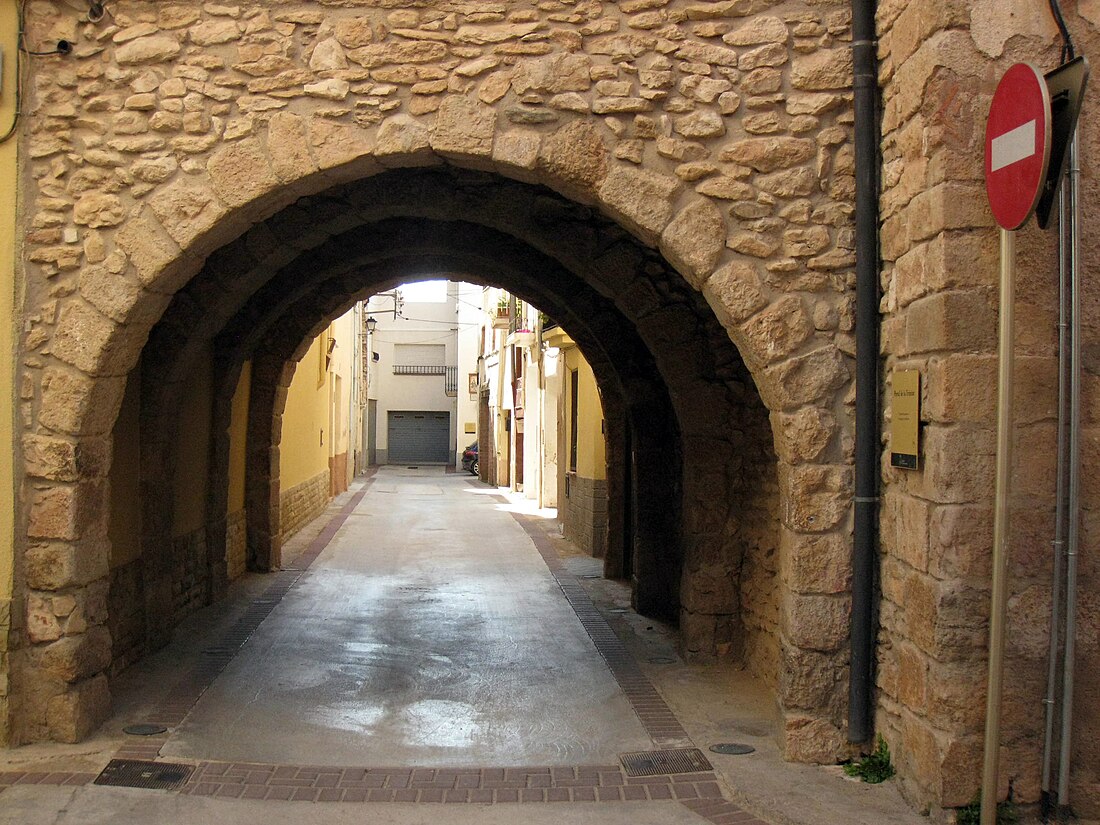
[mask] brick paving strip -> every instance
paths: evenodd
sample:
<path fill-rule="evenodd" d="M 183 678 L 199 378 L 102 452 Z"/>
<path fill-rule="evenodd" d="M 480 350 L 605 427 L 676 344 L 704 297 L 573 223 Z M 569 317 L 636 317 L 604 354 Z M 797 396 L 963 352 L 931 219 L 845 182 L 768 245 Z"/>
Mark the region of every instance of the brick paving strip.
<path fill-rule="evenodd" d="M 537 519 L 513 512 L 513 517 L 524 529 L 540 554 L 563 593 L 654 743 L 663 748 L 689 748 L 695 746 L 662 697 L 647 678 L 608 622 L 593 603 L 576 576 L 567 569 L 555 549 L 549 537 L 540 527 Z M 494 496 L 506 502 L 506 498 Z"/>
<path fill-rule="evenodd" d="M 677 801 L 713 825 L 763 825 L 767 823 L 724 798 L 714 772 L 636 777 L 628 776 L 621 765 L 601 766 L 461 768 L 378 768 L 286 765 L 200 761 L 179 794 L 232 799 L 324 802 L 496 803 L 611 802 Z M 654 743 L 663 748 L 695 747 L 685 731 L 573 574 L 567 570 L 549 538 L 532 517 L 512 513 L 535 546 Z M 180 680 L 145 721 L 171 728 L 181 723 L 195 703 L 318 556 L 362 500 L 373 478 L 333 517 L 291 566 L 274 574 L 274 580 L 218 642 L 205 651 L 204 660 Z M 15 785 L 83 786 L 94 782 L 96 773 L 0 772 L 0 791 Z M 170 733 L 130 741 L 117 749 L 116 759 L 156 760 Z"/>

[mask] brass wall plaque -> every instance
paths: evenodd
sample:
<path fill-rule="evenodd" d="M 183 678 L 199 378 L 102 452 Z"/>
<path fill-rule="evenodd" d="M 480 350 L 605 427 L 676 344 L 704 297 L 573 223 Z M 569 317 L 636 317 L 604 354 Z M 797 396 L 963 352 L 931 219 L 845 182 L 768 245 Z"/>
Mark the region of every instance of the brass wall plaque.
<path fill-rule="evenodd" d="M 892 378 L 891 433 L 891 466 L 906 469 L 918 469 L 919 461 L 920 385 L 920 372 L 916 370 L 894 371 Z"/>

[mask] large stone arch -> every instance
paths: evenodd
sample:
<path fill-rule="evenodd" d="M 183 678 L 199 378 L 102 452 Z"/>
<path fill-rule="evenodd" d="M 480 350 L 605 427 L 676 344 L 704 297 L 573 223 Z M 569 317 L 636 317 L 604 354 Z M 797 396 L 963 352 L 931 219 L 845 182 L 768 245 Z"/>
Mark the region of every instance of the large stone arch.
<path fill-rule="evenodd" d="M 851 159 L 846 145 L 847 25 L 843 6 L 793 4 L 781 13 L 744 17 L 717 9 L 656 11 L 653 26 L 619 9 L 592 2 L 561 16 L 532 10 L 528 20 L 466 20 L 462 10 L 288 9 L 187 10 L 139 4 L 116 9 L 122 30 L 111 42 L 96 40 L 94 25 L 78 36 L 74 74 L 40 78 L 41 129 L 28 139 L 38 189 L 27 196 L 35 230 L 28 236 L 27 327 L 22 343 L 26 426 L 23 455 L 26 544 L 16 572 L 27 621 L 11 666 L 21 738 L 81 738 L 102 715 L 108 697 L 104 670 L 111 654 L 104 607 L 109 436 L 128 375 L 170 303 L 195 309 L 196 274 L 236 257 L 270 270 L 291 260 L 295 251 L 369 219 L 372 203 L 357 203 L 354 217 L 299 208 L 302 199 L 403 167 L 468 167 L 548 189 L 611 220 L 679 274 L 678 287 L 704 299 L 742 359 L 772 418 L 779 522 L 760 581 L 775 581 L 772 679 L 777 679 L 790 756 L 827 759 L 839 749 L 847 610 L 847 429 Z M 631 272 L 630 254 L 582 243 L 571 249 L 535 236 L 524 241 L 576 272 L 598 260 L 607 279 L 595 290 L 617 305 L 640 309 L 655 298 Z M 681 326 L 671 317 L 652 322 L 649 344 L 660 354 Z M 253 290 L 230 276 L 209 283 L 244 307 Z M 499 207 L 493 221 L 514 236 L 527 228 L 512 209 Z M 78 606 L 61 621 L 52 619 L 54 598 L 72 596 Z M 40 9 L 28 21 L 33 34 L 56 23 Z M 697 398 L 686 431 L 708 414 L 707 398 Z M 107 92 L 106 81 L 131 84 L 129 97 Z M 80 89 L 74 116 L 63 105 L 73 84 Z"/>

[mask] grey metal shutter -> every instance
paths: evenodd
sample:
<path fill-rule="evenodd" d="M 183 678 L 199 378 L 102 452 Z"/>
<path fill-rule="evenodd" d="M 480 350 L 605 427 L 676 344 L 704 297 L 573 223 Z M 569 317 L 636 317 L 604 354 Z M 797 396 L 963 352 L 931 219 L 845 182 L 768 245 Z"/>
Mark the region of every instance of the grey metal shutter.
<path fill-rule="evenodd" d="M 448 463 L 450 459 L 450 412 L 424 411 L 390 411 L 388 417 L 388 462 L 393 463 Z"/>

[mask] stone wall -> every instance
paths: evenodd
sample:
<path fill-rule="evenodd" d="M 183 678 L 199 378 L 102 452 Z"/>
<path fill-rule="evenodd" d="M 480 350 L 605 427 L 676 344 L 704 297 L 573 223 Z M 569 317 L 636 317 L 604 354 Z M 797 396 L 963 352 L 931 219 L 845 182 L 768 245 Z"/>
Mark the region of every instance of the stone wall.
<path fill-rule="evenodd" d="M 210 603 L 211 584 L 210 579 L 210 560 L 205 526 L 182 536 L 174 537 L 172 541 L 172 594 L 174 611 L 173 624 Z"/>
<path fill-rule="evenodd" d="M 608 521 L 607 481 L 602 479 L 592 479 L 570 473 L 566 477 L 566 496 L 560 503 L 559 514 L 563 527 L 563 535 L 585 553 L 597 558 L 603 558 L 606 549 Z"/>
<path fill-rule="evenodd" d="M 246 510 L 242 509 L 229 515 L 227 519 L 226 551 L 227 577 L 229 581 L 235 580 L 246 572 L 247 552 L 247 527 Z"/>
<path fill-rule="evenodd" d="M 9 740 L 10 732 L 10 725 L 8 713 L 8 704 L 11 693 L 10 686 L 10 658 L 9 649 L 12 632 L 12 599 L 0 599 L 0 742 L 5 742 Z"/>
<path fill-rule="evenodd" d="M 1043 4 L 919 2 L 882 3 L 879 14 L 884 94 L 882 228 L 884 279 L 882 350 L 886 355 L 886 418 L 889 422 L 889 372 L 914 368 L 922 374 L 921 468 L 913 472 L 885 467 L 881 533 L 883 551 L 878 724 L 894 753 L 903 790 L 919 807 L 958 806 L 972 802 L 981 782 L 990 600 L 997 376 L 998 239 L 983 187 L 984 122 L 998 78 L 1013 61 L 1030 60 L 1045 71 L 1058 65 L 1057 29 Z M 1011 580 L 1000 789 L 1024 804 L 1039 799 L 1052 558 L 1056 399 L 1057 269 L 1053 236 L 1030 224 L 1018 236 L 1017 373 L 1010 574 Z M 1100 696 L 1091 677 L 1079 680 L 1072 803 L 1082 816 L 1100 818 Z M 1095 630 L 1100 624 L 1100 601 L 1093 596 L 1098 582 L 1096 496 L 1085 493 L 1082 529 L 1081 650 L 1077 667 L 1100 664 Z M 1083 2 L 1078 13 L 1066 13 L 1081 50 L 1096 55 L 1098 14 Z M 1083 117 L 1084 203 L 1098 194 L 1090 159 L 1100 147 L 1100 129 Z M 1083 440 L 1084 489 L 1096 491 L 1097 422 L 1089 412 Z M 1083 306 L 1086 341 L 1096 340 L 1099 291 L 1086 280 Z M 1086 366 L 1085 409 L 1096 409 L 1100 397 L 1093 367 Z M 1086 262 L 1098 252 L 1095 233 L 1086 230 L 1083 249 Z"/>
<path fill-rule="evenodd" d="M 302 224 L 295 209 L 257 228 L 300 198 L 370 178 L 385 168 L 448 164 L 492 170 L 502 179 L 538 184 L 601 212 L 676 268 L 678 288 L 701 292 L 754 378 L 738 390 L 761 395 L 768 409 L 781 414 L 778 431 L 808 423 L 814 454 L 777 451 L 779 512 L 791 557 L 847 532 L 848 455 L 834 425 L 848 426 L 844 394 L 849 378 L 852 266 L 849 13 L 844 2 L 736 3 L 642 0 L 490 4 L 424 0 L 411 8 L 379 8 L 367 1 L 346 6 L 117 3 L 101 24 L 80 24 L 69 10 L 42 2 L 28 6 L 28 42 L 73 41 L 71 56 L 34 61 L 25 123 L 26 291 L 21 387 L 28 434 L 26 501 L 28 543 L 61 559 L 95 557 L 102 526 L 103 471 L 74 457 L 103 440 L 114 417 L 123 382 L 167 304 L 213 254 L 255 230 L 218 288 L 241 306 L 242 271 L 262 271 L 364 219 L 373 201 Z M 709 362 L 688 300 L 676 306 L 611 246 L 584 243 L 555 252 L 637 325 L 667 385 L 685 437 L 685 502 L 706 503 L 717 442 L 728 452 L 729 435 L 712 433 L 714 399 L 693 389 L 736 372 Z M 103 712 L 94 666 L 80 666 L 26 707 L 26 738 L 45 735 L 48 703 L 61 696 L 77 730 Z M 699 518 L 690 588 L 701 593 L 737 554 L 728 542 L 739 529 L 725 500 Z M 801 648 L 808 617 L 844 599 L 809 582 L 805 598 L 782 600 L 780 656 Z M 491 217 L 519 235 L 569 215 L 559 204 L 536 199 L 534 208 L 500 210 Z M 816 756 L 830 761 L 844 751 L 842 723 L 831 714 L 815 731 Z M 800 709 L 784 726 L 788 753 L 809 753 L 794 743 L 808 718 Z M 62 587 L 91 587 L 98 567 L 68 571 Z M 185 336 L 215 322 L 199 316 L 179 321 Z M 843 671 L 844 655 L 830 649 L 826 667 Z M 802 516 L 809 505 L 821 514 L 812 523 Z M 73 647 L 94 643 L 94 632 L 75 640 Z"/>
<path fill-rule="evenodd" d="M 304 526 L 324 512 L 329 500 L 330 476 L 326 471 L 282 493 L 280 497 L 280 528 L 282 541 L 288 539 Z"/>
<path fill-rule="evenodd" d="M 139 559 L 111 570 L 108 600 L 108 628 L 110 632 L 112 647 L 112 659 L 109 673 L 113 677 L 146 654 L 146 624 L 144 608 L 145 603 L 143 583 L 143 562 Z"/>

